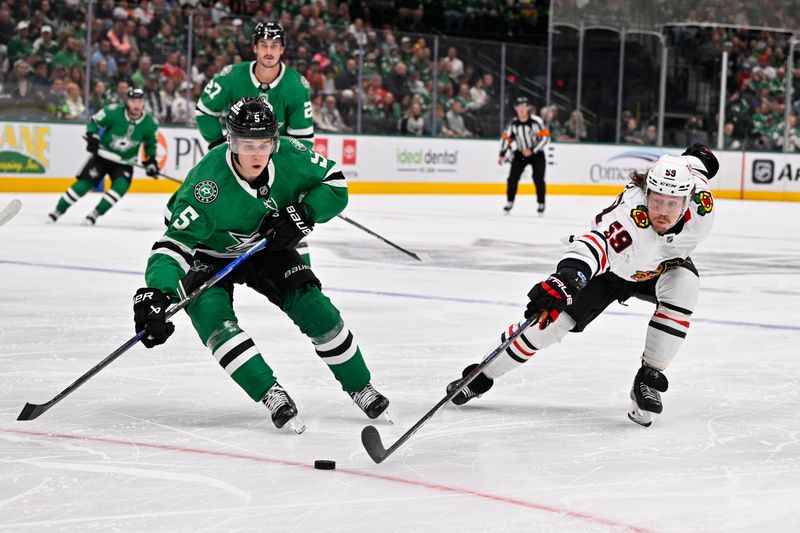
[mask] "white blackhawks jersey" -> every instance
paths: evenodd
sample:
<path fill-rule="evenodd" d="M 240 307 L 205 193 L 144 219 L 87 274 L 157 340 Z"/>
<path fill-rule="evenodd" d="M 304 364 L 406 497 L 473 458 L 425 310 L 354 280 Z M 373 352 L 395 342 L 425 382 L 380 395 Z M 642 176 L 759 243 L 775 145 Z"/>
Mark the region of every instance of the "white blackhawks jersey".
<path fill-rule="evenodd" d="M 638 282 L 650 280 L 669 269 L 679 266 L 709 234 L 714 221 L 713 199 L 707 180 L 697 169 L 705 169 L 696 157 L 682 156 L 693 169 L 692 175 L 695 179 L 695 188 L 681 223 L 663 235 L 659 235 L 651 226 L 647 210 L 645 193 L 641 188 L 629 183 L 611 206 L 599 213 L 592 221 L 591 231 L 574 237 L 562 259 L 578 260 L 586 264 L 593 277 L 609 271 L 626 280 Z"/>

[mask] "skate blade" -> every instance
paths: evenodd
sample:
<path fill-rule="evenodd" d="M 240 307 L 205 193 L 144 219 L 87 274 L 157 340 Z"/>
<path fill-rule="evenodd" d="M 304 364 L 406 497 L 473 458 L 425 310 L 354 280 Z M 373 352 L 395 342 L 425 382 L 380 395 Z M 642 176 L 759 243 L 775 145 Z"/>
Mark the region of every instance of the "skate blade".
<path fill-rule="evenodd" d="M 380 416 L 384 421 L 391 425 L 395 425 L 393 421 L 389 415 L 388 409 L 386 409 Z"/>
<path fill-rule="evenodd" d="M 291 419 L 286 423 L 285 427 L 287 427 L 293 431 L 297 434 L 302 434 L 306 430 L 306 426 L 302 418 L 298 415 L 297 415 Z"/>
<path fill-rule="evenodd" d="M 632 401 L 631 406 L 628 412 L 628 418 L 632 421 L 644 427 L 649 427 L 652 423 L 654 414 L 648 411 L 641 410 L 635 402 L 636 401 Z"/>

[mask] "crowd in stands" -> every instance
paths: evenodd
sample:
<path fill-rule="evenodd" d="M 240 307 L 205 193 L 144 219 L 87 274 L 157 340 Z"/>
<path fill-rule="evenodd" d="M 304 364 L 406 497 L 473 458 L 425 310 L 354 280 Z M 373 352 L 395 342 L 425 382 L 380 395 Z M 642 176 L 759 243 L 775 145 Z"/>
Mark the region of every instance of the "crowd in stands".
<path fill-rule="evenodd" d="M 321 132 L 353 131 L 358 118 L 357 98 L 360 90 L 364 100 L 360 110 L 362 131 L 461 137 L 483 136 L 486 123 L 481 114 L 496 117 L 500 106 L 494 75 L 466 63 L 457 47 L 449 47 L 435 66 L 430 39 L 425 36 L 401 35 L 387 27 L 379 30 L 352 11 L 348 2 L 252 1 L 143 0 L 125 5 L 109 0 L 96 2 L 91 27 L 87 27 L 86 3 L 73 0 L 58 2 L 44 0 L 22 3 L 0 0 L 0 66 L 1 73 L 0 111 L 4 118 L 49 118 L 84 120 L 106 103 L 121 100 L 130 84 L 145 90 L 146 110 L 164 124 L 193 124 L 194 104 L 207 82 L 226 65 L 252 59 L 250 36 L 254 26 L 260 20 L 278 20 L 285 28 L 288 41 L 284 61 L 306 77 L 312 88 L 312 103 L 316 127 Z M 191 11 L 193 15 L 193 50 L 190 64 L 187 45 Z M 89 100 L 83 102 L 87 54 L 90 67 Z M 91 50 L 85 54 L 86 31 L 91 31 Z M 496 135 L 501 126 L 498 122 L 488 134 Z M 360 73 L 364 82 L 359 86 L 359 59 L 363 57 Z"/>
<path fill-rule="evenodd" d="M 723 126 L 722 143 L 723 149 L 738 150 L 742 149 L 779 151 L 783 149 L 786 109 L 786 71 L 790 34 L 763 30 L 747 30 L 721 27 L 711 28 L 682 28 L 672 28 L 670 34 L 675 54 L 683 54 L 704 69 L 703 76 L 707 79 L 717 81 L 709 86 L 715 91 L 719 85 L 720 61 L 723 51 L 728 51 L 725 116 Z M 718 116 L 716 110 L 711 114 L 688 113 L 682 128 L 678 127 L 665 132 L 665 144 L 679 146 L 700 142 L 716 147 Z M 637 117 L 625 111 L 621 126 L 621 141 L 628 144 L 651 145 L 656 144 L 657 116 Z M 790 97 L 788 151 L 800 151 L 800 129 L 797 125 L 797 117 L 800 112 L 800 68 L 795 68 L 792 77 L 793 91 Z"/>
<path fill-rule="evenodd" d="M 352 3 L 332 0 L 141 0 L 127 4 L 106 0 L 95 2 L 92 24 L 87 28 L 87 4 L 78 0 L 17 2 L 0 0 L 0 114 L 4 118 L 51 118 L 85 120 L 108 102 L 122 101 L 130 85 L 144 89 L 147 111 L 164 124 L 193 125 L 194 105 L 207 82 L 227 64 L 252 60 L 250 36 L 257 21 L 278 20 L 288 35 L 285 62 L 305 76 L 311 86 L 313 118 L 318 132 L 350 132 L 360 123 L 361 131 L 420 136 L 472 137 L 497 136 L 501 127 L 497 70 L 472 61 L 471 49 L 456 45 L 443 47 L 436 62 L 431 35 L 399 32 L 397 26 L 428 32 L 439 27 L 457 32 L 475 30 L 481 17 L 491 19 L 500 33 L 513 34 L 524 20 L 532 24 L 546 12 L 547 2 L 534 1 L 462 0 Z M 723 145 L 727 148 L 782 149 L 785 108 L 784 78 L 790 34 L 726 28 L 672 28 L 671 40 L 676 48 L 689 47 L 699 63 L 709 65 L 708 75 L 713 78 L 723 49 L 729 52 L 728 89 Z M 596 140 L 581 112 L 551 106 L 533 110 L 548 122 L 554 140 L 565 142 Z M 664 142 L 683 146 L 697 141 L 716 145 L 716 115 L 691 113 L 682 130 L 670 131 Z M 621 142 L 651 146 L 657 142 L 656 117 L 624 112 L 621 128 Z M 800 148 L 797 114 L 800 110 L 800 66 L 796 70 L 790 117 L 792 151 Z M 399 7 L 394 26 L 379 25 L 391 5 Z M 84 95 L 87 55 L 90 67 L 89 98 Z M 88 54 L 84 48 L 89 30 L 92 44 Z M 188 54 L 190 29 L 192 38 L 191 63 Z M 359 93 L 364 100 L 358 109 Z"/>

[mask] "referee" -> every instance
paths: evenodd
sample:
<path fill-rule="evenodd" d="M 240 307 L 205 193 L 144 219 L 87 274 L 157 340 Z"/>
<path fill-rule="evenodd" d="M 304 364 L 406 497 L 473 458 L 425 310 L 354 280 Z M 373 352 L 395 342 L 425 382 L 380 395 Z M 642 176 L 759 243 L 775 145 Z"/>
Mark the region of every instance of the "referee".
<path fill-rule="evenodd" d="M 507 215 L 512 208 L 516 196 L 519 180 L 525 167 L 531 164 L 533 179 L 536 190 L 538 205 L 537 213 L 543 214 L 545 206 L 545 175 L 546 163 L 544 147 L 549 141 L 549 132 L 541 118 L 531 113 L 531 107 L 526 96 L 516 98 L 514 106 L 516 117 L 510 121 L 502 134 L 500 154 L 498 162 L 502 166 L 507 160 L 507 154 L 513 141 L 515 147 L 511 161 L 511 165 L 507 182 L 507 203 L 503 208 Z"/>

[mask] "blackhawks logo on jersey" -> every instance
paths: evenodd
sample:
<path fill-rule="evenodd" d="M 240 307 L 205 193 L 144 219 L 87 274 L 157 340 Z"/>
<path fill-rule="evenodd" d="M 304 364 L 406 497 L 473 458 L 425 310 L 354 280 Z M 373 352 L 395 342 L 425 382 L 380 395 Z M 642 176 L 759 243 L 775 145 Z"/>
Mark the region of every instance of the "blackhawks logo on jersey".
<path fill-rule="evenodd" d="M 711 212 L 713 208 L 713 197 L 709 192 L 705 191 L 697 192 L 693 197 L 693 201 L 698 204 L 697 213 L 701 216 Z"/>
<path fill-rule="evenodd" d="M 637 282 L 643 282 L 654 278 L 662 274 L 667 271 L 678 267 L 686 261 L 681 258 L 676 258 L 672 259 L 666 260 L 659 264 L 654 271 L 638 271 L 630 277 Z"/>
<path fill-rule="evenodd" d="M 194 195 L 197 201 L 206 204 L 213 202 L 218 195 L 219 190 L 217 185 L 211 180 L 204 180 L 196 185 L 194 189 Z"/>
<path fill-rule="evenodd" d="M 631 210 L 631 216 L 637 226 L 644 229 L 650 226 L 650 222 L 646 206 L 642 205 L 638 205 L 637 207 Z"/>

